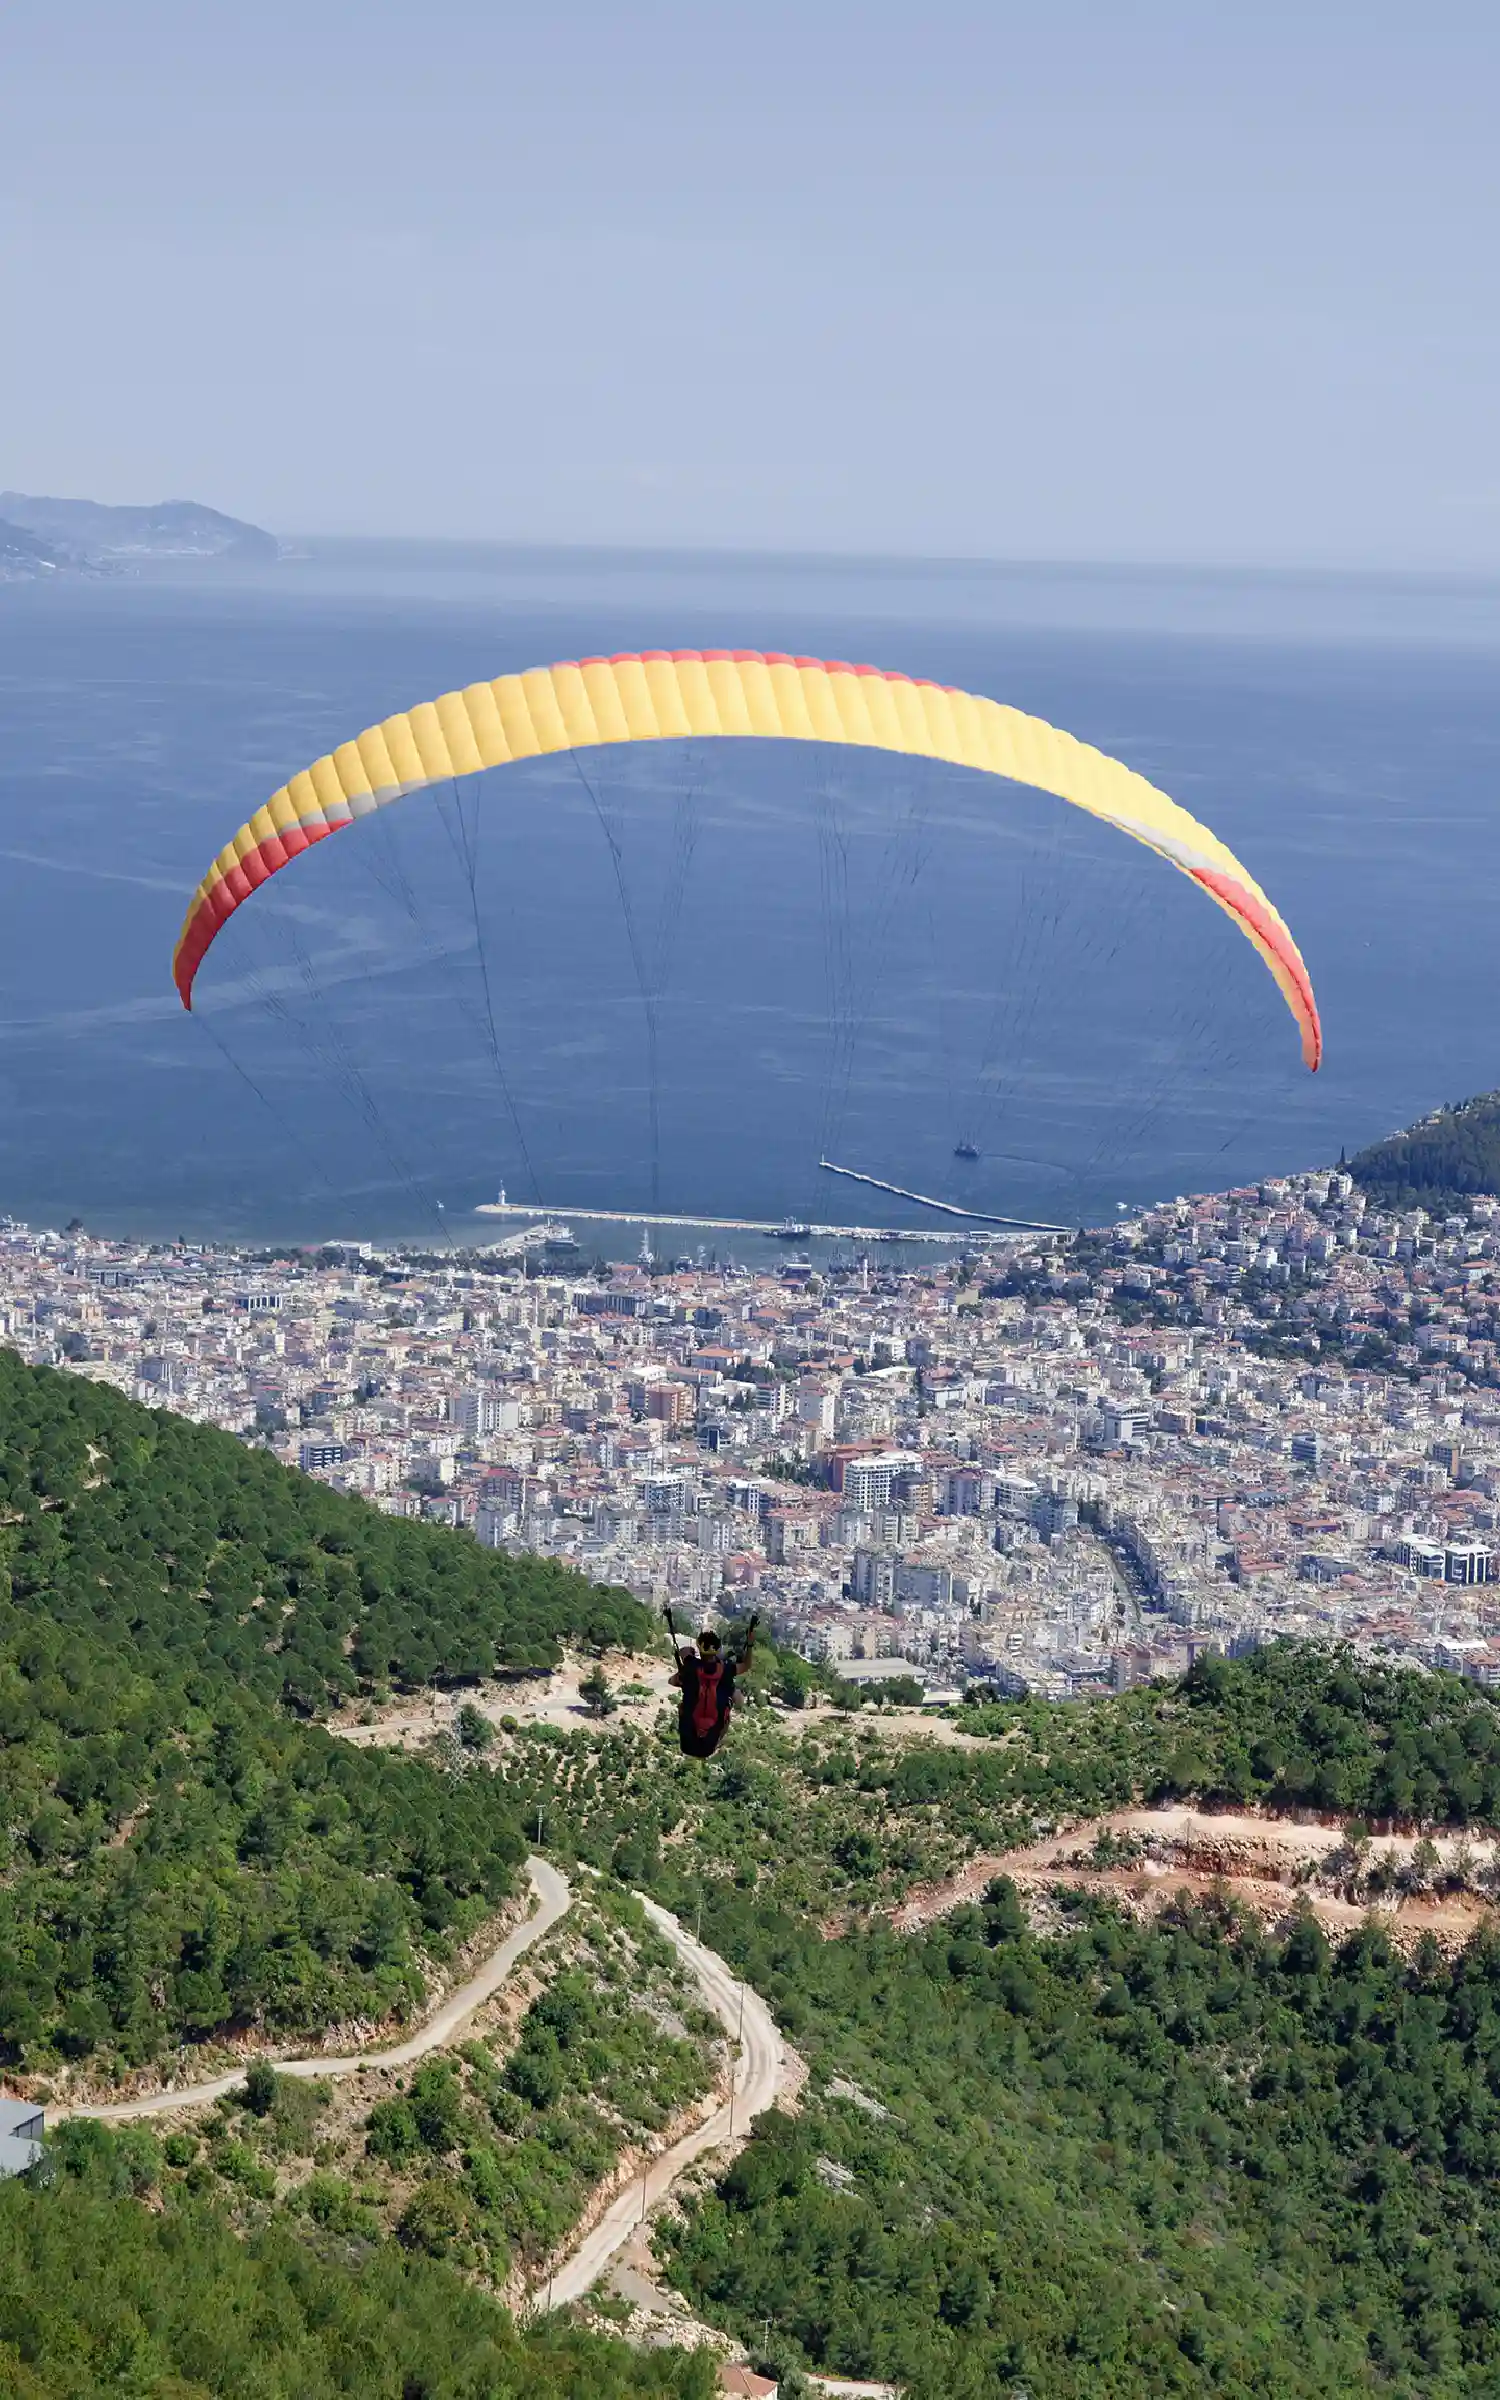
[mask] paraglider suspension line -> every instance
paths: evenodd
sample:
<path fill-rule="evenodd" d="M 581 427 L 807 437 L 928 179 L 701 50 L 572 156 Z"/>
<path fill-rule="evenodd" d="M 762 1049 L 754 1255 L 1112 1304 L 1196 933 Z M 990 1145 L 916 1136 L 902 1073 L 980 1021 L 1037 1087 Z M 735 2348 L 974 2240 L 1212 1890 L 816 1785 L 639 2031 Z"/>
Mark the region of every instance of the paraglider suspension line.
<path fill-rule="evenodd" d="M 241 1080 L 271 1116 L 285 1140 L 299 1152 L 317 1180 L 335 1201 L 339 1198 L 337 1191 L 290 1121 L 270 1098 L 262 1086 L 234 1054 L 205 1013 L 195 1009 L 193 1018 L 203 1029 L 233 1073 Z"/>
<path fill-rule="evenodd" d="M 477 889 L 478 863 L 478 827 L 477 808 L 472 836 L 467 825 L 455 777 L 452 788 L 458 827 L 456 838 L 441 807 L 440 787 L 433 787 L 445 827 L 465 875 L 473 924 L 487 1038 L 499 1090 L 534 1198 L 540 1200 L 541 1186 L 528 1146 L 514 1094 L 505 1070 L 499 1041 Z"/>
<path fill-rule="evenodd" d="M 608 821 L 596 789 L 574 751 L 569 753 L 574 769 L 592 805 L 608 847 L 624 920 L 627 942 L 644 1015 L 647 1058 L 651 1206 L 654 1212 L 660 1205 L 659 1033 L 655 990 L 646 968 L 625 876 L 622 849 Z"/>

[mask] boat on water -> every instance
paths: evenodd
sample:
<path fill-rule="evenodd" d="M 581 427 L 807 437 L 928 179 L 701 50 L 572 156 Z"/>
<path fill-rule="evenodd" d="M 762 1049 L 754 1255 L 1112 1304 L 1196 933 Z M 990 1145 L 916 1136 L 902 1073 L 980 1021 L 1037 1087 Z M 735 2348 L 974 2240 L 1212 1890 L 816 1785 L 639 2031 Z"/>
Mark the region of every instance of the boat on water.
<path fill-rule="evenodd" d="M 782 1240 L 807 1240 L 811 1234 L 811 1226 L 807 1223 L 788 1217 L 774 1231 L 771 1238 Z"/>
<path fill-rule="evenodd" d="M 980 1154 L 976 1146 L 965 1137 L 954 1146 L 953 1156 L 958 1159 L 971 1162 L 979 1160 Z"/>
<path fill-rule="evenodd" d="M 544 1237 L 543 1247 L 546 1256 L 571 1257 L 578 1254 L 580 1245 L 571 1229 L 560 1225 Z"/>

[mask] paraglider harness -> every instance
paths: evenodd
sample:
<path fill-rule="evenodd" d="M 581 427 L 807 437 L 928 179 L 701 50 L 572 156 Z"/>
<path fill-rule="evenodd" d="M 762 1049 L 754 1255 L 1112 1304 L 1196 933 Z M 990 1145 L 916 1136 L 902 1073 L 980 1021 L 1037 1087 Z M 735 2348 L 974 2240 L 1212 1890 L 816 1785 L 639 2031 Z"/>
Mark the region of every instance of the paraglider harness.
<path fill-rule="evenodd" d="M 744 1646 L 736 1660 L 721 1653 L 706 1659 L 696 1649 L 683 1650 L 679 1644 L 671 1607 L 663 1610 L 678 1664 L 675 1679 L 682 1688 L 678 1725 L 679 1743 L 685 1756 L 712 1758 L 724 1737 L 733 1704 L 738 1673 L 747 1664 L 753 1647 L 759 1616 L 751 1618 Z"/>

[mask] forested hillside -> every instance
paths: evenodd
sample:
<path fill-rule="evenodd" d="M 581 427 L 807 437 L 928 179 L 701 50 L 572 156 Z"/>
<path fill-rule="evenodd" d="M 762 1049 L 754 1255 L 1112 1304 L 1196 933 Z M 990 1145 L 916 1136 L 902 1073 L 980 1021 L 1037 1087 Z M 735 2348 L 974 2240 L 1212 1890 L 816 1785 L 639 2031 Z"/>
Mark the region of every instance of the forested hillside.
<path fill-rule="evenodd" d="M 861 1930 L 828 1942 L 770 1910 L 739 1933 L 746 1971 L 773 1965 L 816 2077 L 810 2102 L 795 2119 L 768 2120 L 716 2195 L 693 2212 L 675 2242 L 676 2275 L 698 2303 L 747 2327 L 769 2314 L 787 2346 L 845 2374 L 893 2376 L 923 2400 L 980 2400 L 1015 2379 L 1044 2400 L 1213 2392 L 1308 2400 L 1365 2391 L 1418 2396 L 1493 2392 L 1499 2371 L 1500 1949 L 1485 1941 L 1452 1970 L 1434 1952 L 1408 1967 L 1376 1933 L 1356 1936 L 1335 1956 L 1311 1919 L 1278 1942 L 1208 1906 L 1181 1905 L 1150 1929 L 1088 1901 L 1046 1941 L 1029 1934 L 1011 1885 L 997 1881 L 985 1901 L 917 1940 Z"/>
<path fill-rule="evenodd" d="M 0 1353 L 0 2065 L 28 2074 L 140 2064 L 234 2026 L 276 2038 L 413 2010 L 433 1970 L 511 1889 L 523 1850 L 509 1794 L 487 1774 L 349 1746 L 314 1721 L 336 1697 L 543 1667 L 560 1640 L 633 1644 L 650 1630 L 636 1604 L 541 1562 L 508 1561 L 444 1530 L 390 1520 L 214 1433 Z M 281 2206 L 245 2114 L 229 2110 L 216 2143 L 75 2125 L 53 2138 L 48 2189 L 0 2182 L 0 2389 L 20 2400 L 89 2400 L 101 2390 L 250 2399 L 615 2400 L 658 2394 L 709 2400 L 710 2367 L 558 2327 L 522 2334 L 446 2253 L 475 2256 L 468 2217 L 496 2258 L 567 2223 L 608 2150 L 577 2100 L 537 2110 L 534 2130 L 491 2131 L 488 2148 L 461 2123 L 462 2086 L 435 2069 L 408 2112 L 423 2170 L 406 2223 L 393 2231 L 332 2174 L 314 2176 L 299 2207 Z M 683 2073 L 665 2051 L 629 2104 L 650 2111 Z M 360 2139 L 399 2148 L 408 2126 L 399 2110 Z M 466 2134 L 466 2165 L 448 2159 L 443 2127 Z M 612 2093 L 623 2086 L 629 2045 L 615 2035 Z M 522 2058 L 551 2058 L 541 2018 Z M 497 2103 L 531 2113 L 491 2072 Z M 497 2139 L 518 2161 L 496 2185 Z"/>
<path fill-rule="evenodd" d="M 1409 1128 L 1364 1149 L 1350 1163 L 1350 1171 L 1361 1186 L 1391 1206 L 1429 1206 L 1479 1193 L 1500 1193 L 1500 1094 L 1491 1092 L 1439 1109 Z"/>
<path fill-rule="evenodd" d="M 901 1939 L 871 1912 L 921 1878 L 1053 1820 L 1149 1795 L 1218 1794 L 1462 1824 L 1497 1814 L 1500 1710 L 1458 1680 L 1364 1670 L 1319 1654 L 1279 1649 L 1235 1665 L 1207 1660 L 1177 1689 L 1139 1691 L 1094 1709 L 965 1711 L 995 1737 L 984 1749 L 914 1749 L 882 1739 L 878 1723 L 829 1723 L 799 1742 L 761 1726 L 706 1771 L 641 1737 L 610 1735 L 590 1767 L 567 1738 L 536 1733 L 517 1741 L 505 1766 L 519 1801 L 543 1808 L 548 1840 L 652 1885 L 766 1994 L 811 2065 L 812 2085 L 796 2117 L 764 2121 L 741 2161 L 668 2239 L 674 2275 L 699 2308 L 751 2336 L 770 2318 L 772 2357 L 899 2381 L 916 2400 L 976 2400 L 1019 2383 L 1037 2400 L 1153 2400 L 1158 2393 L 1315 2400 L 1356 2393 L 1476 2400 L 1499 2389 L 1500 1944 L 1485 1935 L 1452 1963 L 1429 1945 L 1408 1962 L 1374 1929 L 1333 1950 L 1309 1914 L 1275 1938 L 1223 1905 L 1183 1903 L 1144 1926 L 1097 1899 L 1058 1898 L 1044 1939 L 1032 1931 L 1008 1883 L 924 1935 Z"/>
<path fill-rule="evenodd" d="M 64 2172 L 53 2190 L 0 2183 L 0 2390 L 8 2400 L 96 2400 L 99 2394 L 151 2395 L 153 2400 L 712 2400 L 717 2377 L 705 2357 L 631 2351 L 624 2343 L 555 2324 L 525 2331 L 448 2266 L 389 2243 L 377 2246 L 319 2237 L 281 2214 L 242 2240 L 216 2205 L 177 2189 L 164 2194 L 128 2146 L 104 2139 L 81 2175 Z"/>
<path fill-rule="evenodd" d="M 295 1474 L 228 1437 L 0 1352 L 0 2063 L 33 2068 L 88 2058 L 138 2064 L 230 2025 L 257 2026 L 274 2037 L 411 2011 L 431 1971 L 510 1891 L 523 1848 L 506 1795 L 486 1773 L 442 1774 L 422 1761 L 355 1749 L 323 1732 L 314 1716 L 341 1694 L 535 1668 L 558 1657 L 558 1638 L 634 1643 L 649 1627 L 636 1603 L 543 1562 L 509 1560 L 443 1529 L 391 1519 Z"/>
<path fill-rule="evenodd" d="M 705 2362 L 649 2357 L 554 2326 L 521 2339 L 483 2288 L 536 2279 L 625 2143 L 659 2130 L 722 2066 L 722 2028 L 703 2014 L 670 1949 L 650 1930 L 638 1902 L 607 1882 L 591 1887 L 533 1957 L 544 1987 L 515 2025 L 425 2060 L 410 2077 L 374 2070 L 352 2083 L 294 2079 L 261 2066 L 210 2106 L 115 2129 L 78 2117 L 52 2129 L 41 2188 L 0 2187 L 0 2390 L 62 2396 L 112 2389 L 263 2395 L 480 2396 L 674 2394 L 705 2400 L 715 2378 Z M 32 2378 L 7 2382 L 7 2342 L 24 2357 Z M 72 2271 L 81 2245 L 96 2263 L 85 2292 Z"/>
<path fill-rule="evenodd" d="M 1332 1947 L 1306 1907 L 1273 1935 L 1211 1897 L 1138 1921 L 1101 1897 L 1054 1891 L 1035 1918 L 1003 1876 L 975 1904 L 908 1938 L 888 1923 L 902 1894 L 1053 1826 L 1143 1799 L 1303 1809 L 1412 1827 L 1500 1822 L 1500 1708 L 1469 1685 L 1283 1648 L 1082 1709 L 1011 1705 L 963 1710 L 961 1747 L 913 1741 L 876 1714 L 800 1709 L 808 1680 L 764 1654 L 725 1752 L 708 1764 L 682 1759 L 668 1730 L 504 1728 L 490 1747 L 406 1757 L 340 1742 L 317 1719 L 335 1699 L 535 1668 L 573 1640 L 644 1644 L 651 1626 L 629 1597 L 346 1502 L 226 1439 L 0 1355 L 0 2031 L 10 2077 L 107 2076 L 238 2026 L 275 2038 L 413 2009 L 433 1974 L 511 1888 L 527 1837 L 683 1910 L 771 2003 L 811 2070 L 798 2112 L 764 2120 L 738 2163 L 661 2229 L 661 2256 L 691 2303 L 782 2363 L 894 2379 L 913 2400 L 977 2400 L 1021 2386 L 1034 2399 L 1493 2400 L 1500 2369 L 1500 1940 L 1402 1957 L 1374 1925 Z M 623 2145 L 705 2090 L 717 2051 L 623 1894 L 597 1885 L 550 1942 L 525 2009 L 398 2083 L 345 2093 L 262 2077 L 168 2134 L 71 2126 L 53 2139 L 49 2186 L 0 2186 L 0 2389 L 43 2400 L 115 2390 L 266 2395 L 709 2394 L 709 2365 L 557 2328 L 520 2334 L 484 2287 L 540 2271 Z"/>
<path fill-rule="evenodd" d="M 588 1744 L 540 1727 L 521 1733 L 500 1762 L 516 1807 L 530 1825 L 540 1814 L 546 1844 L 696 1905 L 699 1888 L 685 1861 L 707 1873 L 711 1898 L 728 1877 L 822 1917 L 833 1907 L 884 1904 L 974 1855 L 1005 1848 L 1062 1819 L 1087 1818 L 1136 1799 L 1319 1808 L 1368 1820 L 1431 1825 L 1500 1824 L 1500 1711 L 1492 1697 L 1457 1677 L 1365 1667 L 1316 1651 L 1277 1645 L 1235 1662 L 1206 1655 L 1180 1684 L 1145 1686 L 1087 1708 L 1029 1702 L 963 1709 L 963 1730 L 993 1738 L 961 1749 L 883 1739 L 880 1718 L 825 1714 L 789 1739 L 767 1717 L 743 1726 L 710 1774 L 675 1755 L 675 1748 L 623 1730 Z"/>

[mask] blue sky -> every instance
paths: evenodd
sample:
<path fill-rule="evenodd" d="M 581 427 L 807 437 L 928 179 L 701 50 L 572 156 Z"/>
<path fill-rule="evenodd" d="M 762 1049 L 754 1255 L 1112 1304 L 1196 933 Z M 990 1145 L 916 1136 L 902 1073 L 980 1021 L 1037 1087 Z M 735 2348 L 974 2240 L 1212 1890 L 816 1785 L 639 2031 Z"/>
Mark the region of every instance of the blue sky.
<path fill-rule="evenodd" d="M 0 37 L 0 310 L 10 356 L 0 403 L 0 484 L 129 500 L 192 494 L 288 532 L 353 532 L 1059 558 L 1500 570 L 1499 9 L 1482 0 L 935 0 L 899 10 L 886 0 L 545 0 L 254 0 L 11 0 Z"/>

